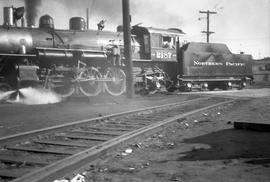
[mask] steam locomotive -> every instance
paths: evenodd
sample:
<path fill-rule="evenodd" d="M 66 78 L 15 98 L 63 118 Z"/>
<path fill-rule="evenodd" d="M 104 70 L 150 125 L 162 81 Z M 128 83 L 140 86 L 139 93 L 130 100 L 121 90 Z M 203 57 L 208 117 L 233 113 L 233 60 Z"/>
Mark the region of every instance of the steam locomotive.
<path fill-rule="evenodd" d="M 75 93 L 87 96 L 95 96 L 102 92 L 107 92 L 114 96 L 122 95 L 126 90 L 126 74 L 123 39 L 122 26 L 117 27 L 117 31 L 90 30 L 86 29 L 86 24 L 83 18 L 79 17 L 74 17 L 69 20 L 70 29 L 66 30 L 55 29 L 53 18 L 46 14 L 39 19 L 39 28 L 25 27 L 17 27 L 17 21 L 23 17 L 23 9 L 18 9 L 11 7 L 4 7 L 4 24 L 0 28 L 0 90 L 5 91 L 35 84 L 54 91 L 64 97 L 70 96 Z M 133 71 L 136 92 L 145 93 L 154 92 L 163 88 L 170 92 L 176 89 L 189 91 L 196 87 L 200 89 L 213 89 L 218 88 L 227 89 L 235 85 L 241 88 L 245 86 L 248 79 L 252 78 L 251 61 L 251 55 L 237 55 L 230 52 L 226 45 L 222 44 L 198 43 L 193 42 L 189 43 L 184 43 L 182 39 L 184 32 L 178 28 L 162 29 L 134 25 L 131 30 L 132 35 L 131 40 L 132 43 Z"/>

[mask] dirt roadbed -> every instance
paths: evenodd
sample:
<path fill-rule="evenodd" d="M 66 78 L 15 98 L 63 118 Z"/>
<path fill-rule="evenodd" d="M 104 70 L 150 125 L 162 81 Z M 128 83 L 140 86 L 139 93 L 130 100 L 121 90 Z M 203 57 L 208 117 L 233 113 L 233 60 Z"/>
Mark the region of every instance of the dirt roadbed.
<path fill-rule="evenodd" d="M 81 170 L 80 173 L 86 175 L 86 181 L 135 182 L 149 181 L 154 182 L 174 181 L 189 182 L 270 182 L 270 132 L 262 132 L 234 129 L 233 122 L 249 122 L 266 123 L 270 124 L 269 118 L 270 98 L 267 97 L 263 98 L 238 100 L 236 103 L 220 107 L 210 111 L 204 112 L 174 123 L 174 124 L 151 136 L 137 139 L 133 142 L 116 150 L 115 152 L 107 154 L 101 159 Z M 132 149 L 132 153 L 125 153 L 125 149 Z"/>
<path fill-rule="evenodd" d="M 156 95 L 142 96 L 137 95 L 131 99 L 127 99 L 125 95 L 117 97 L 106 96 L 92 97 L 88 100 L 87 98 L 72 98 L 69 100 L 54 104 L 36 105 L 8 104 L 9 103 L 0 104 L 0 137 L 2 137 L 19 133 L 35 130 L 58 125 L 69 123 L 81 120 L 127 111 L 153 106 L 171 103 L 179 102 L 200 97 L 196 95 L 174 95 L 154 94 Z"/>
<path fill-rule="evenodd" d="M 78 173 L 84 175 L 87 182 L 97 181 L 102 182 L 142 182 L 146 181 L 153 182 L 177 181 L 184 182 L 270 182 L 270 132 L 263 132 L 244 130 L 238 130 L 233 127 L 233 122 L 245 122 L 270 124 L 270 89 L 248 89 L 241 91 L 198 93 L 193 93 L 174 95 L 156 95 L 145 97 L 138 96 L 130 101 L 123 97 L 111 98 L 93 98 L 90 102 L 86 101 L 69 101 L 57 104 L 46 105 L 28 106 L 17 104 L 4 104 L 0 105 L 0 137 L 41 128 L 48 127 L 91 117 L 95 117 L 122 111 L 156 105 L 182 101 L 207 95 L 232 97 L 236 98 L 236 102 L 185 118 L 176 122 L 153 135 L 138 138 L 132 142 L 124 145 L 98 159 L 93 163 L 80 170 L 68 175 L 69 179 Z"/>

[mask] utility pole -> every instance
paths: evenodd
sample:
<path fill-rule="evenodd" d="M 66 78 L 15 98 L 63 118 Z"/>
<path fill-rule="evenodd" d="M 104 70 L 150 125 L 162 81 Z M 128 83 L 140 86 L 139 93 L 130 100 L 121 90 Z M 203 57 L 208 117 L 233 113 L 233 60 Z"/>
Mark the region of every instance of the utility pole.
<path fill-rule="evenodd" d="M 203 34 L 204 32 L 207 36 L 207 41 L 206 39 L 207 43 L 209 43 L 209 37 L 212 33 L 216 33 L 215 32 L 209 31 L 209 27 L 210 21 L 209 16 L 210 18 L 210 14 L 217 14 L 217 12 L 213 12 L 208 10 L 209 11 L 199 11 L 199 13 L 203 13 L 207 14 L 207 31 L 202 31 Z"/>
<path fill-rule="evenodd" d="M 134 88 L 132 71 L 133 65 L 132 61 L 131 48 L 131 38 L 130 21 L 131 21 L 130 17 L 130 13 L 129 0 L 122 0 L 123 22 L 124 43 L 125 64 L 126 66 L 126 78 L 127 94 L 127 98 L 133 98 L 134 96 Z"/>

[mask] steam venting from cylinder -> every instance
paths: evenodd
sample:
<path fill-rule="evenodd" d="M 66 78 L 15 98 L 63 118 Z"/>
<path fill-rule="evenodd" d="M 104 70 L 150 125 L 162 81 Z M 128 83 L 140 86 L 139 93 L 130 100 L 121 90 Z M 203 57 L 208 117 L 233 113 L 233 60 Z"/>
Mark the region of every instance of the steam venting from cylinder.
<path fill-rule="evenodd" d="M 19 89 L 19 93 L 16 93 L 16 90 L 9 91 L 5 92 L 1 92 L 0 90 L 0 102 L 15 103 L 19 103 L 28 105 L 32 105 L 51 104 L 58 103 L 62 101 L 62 98 L 58 95 L 55 93 L 45 89 L 40 88 L 36 88 L 28 87 L 27 88 L 23 88 Z M 14 97 L 15 95 L 15 98 L 11 98 Z"/>
<path fill-rule="evenodd" d="M 35 26 L 35 21 L 38 14 L 38 8 L 41 4 L 41 0 L 24 0 L 25 2 L 26 14 L 27 26 L 30 27 Z"/>

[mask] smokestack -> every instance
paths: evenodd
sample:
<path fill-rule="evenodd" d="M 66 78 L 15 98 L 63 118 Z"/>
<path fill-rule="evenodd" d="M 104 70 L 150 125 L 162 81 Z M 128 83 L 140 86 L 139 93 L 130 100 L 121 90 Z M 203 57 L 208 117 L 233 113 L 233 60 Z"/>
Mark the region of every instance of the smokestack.
<path fill-rule="evenodd" d="M 13 7 L 4 7 L 4 12 L 3 10 L 4 14 L 4 25 L 7 26 L 13 26 L 14 24 L 13 11 Z"/>
<path fill-rule="evenodd" d="M 25 1 L 26 15 L 27 26 L 30 27 L 36 26 L 35 25 L 35 21 L 38 14 L 38 8 L 41 4 L 41 0 L 23 0 Z"/>

